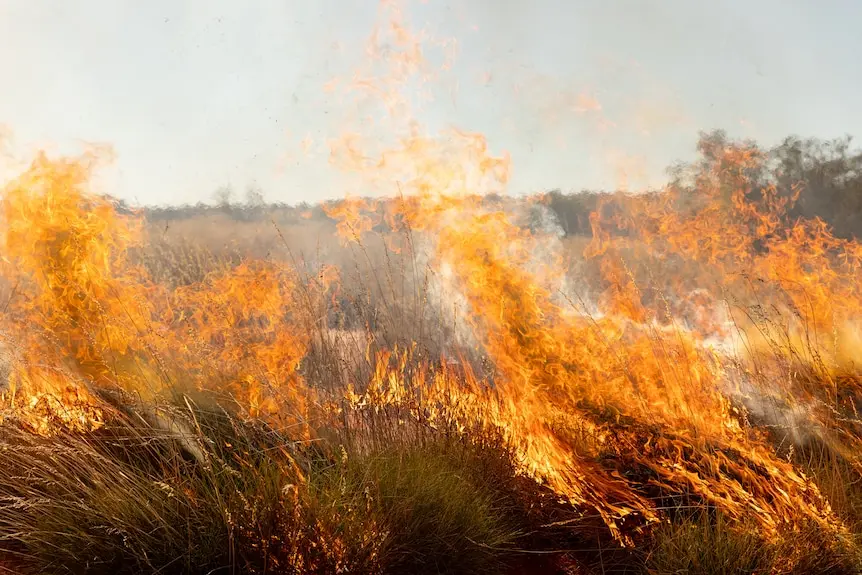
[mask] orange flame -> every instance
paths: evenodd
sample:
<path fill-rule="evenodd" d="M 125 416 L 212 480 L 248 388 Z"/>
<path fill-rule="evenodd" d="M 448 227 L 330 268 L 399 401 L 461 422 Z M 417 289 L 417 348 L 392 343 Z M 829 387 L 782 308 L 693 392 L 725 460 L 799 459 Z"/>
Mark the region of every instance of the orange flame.
<path fill-rule="evenodd" d="M 332 163 L 363 178 L 370 191 L 396 194 L 400 201 L 387 203 L 350 199 L 326 208 L 346 242 L 358 242 L 383 221 L 400 233 L 415 234 L 427 244 L 436 280 L 464 300 L 474 350 L 491 364 L 487 375 L 478 375 L 463 348 L 446 349 L 462 363 L 418 361 L 410 352 L 388 349 L 378 352 L 370 378 L 342 391 L 352 412 L 401 404 L 434 424 L 451 423 L 466 434 L 475 427 L 498 431 L 518 454 L 521 472 L 547 484 L 560 498 L 598 513 L 620 541 L 630 543 L 631 531 L 662 517 L 655 499 L 662 491 L 685 492 L 735 517 L 750 516 L 770 534 L 811 520 L 836 531 L 842 528 L 816 487 L 800 471 L 777 455 L 765 431 L 749 425 L 732 389 L 737 377 L 763 395 L 776 394 L 791 404 L 808 403 L 814 422 L 832 422 L 859 397 L 858 358 L 862 248 L 858 242 L 835 238 L 821 220 L 788 221 L 793 197 L 781 197 L 774 186 L 756 182 L 763 155 L 747 145 L 712 150 L 686 187 L 682 182 L 657 195 L 619 198 L 622 208 L 609 217 L 601 208 L 591 218 L 595 235 L 584 257 L 598 266 L 596 313 L 589 313 L 570 289 L 560 237 L 522 224 L 525 215 L 485 200 L 506 190 L 511 168 L 509 155 L 492 153 L 483 135 L 451 129 L 433 137 L 414 121 L 401 91 L 416 75 L 423 82 L 430 74 L 417 38 L 402 24 L 400 12 L 387 2 L 393 18 L 368 51 L 374 64 L 387 63 L 389 76 L 377 79 L 369 68 L 350 84 L 380 99 L 397 128 L 392 146 L 371 146 L 353 133 L 332 143 Z M 113 385 L 144 395 L 169 393 L 187 386 L 224 393 L 254 417 L 262 417 L 311 435 L 310 410 L 324 403 L 303 379 L 301 366 L 313 340 L 298 316 L 299 273 L 270 262 L 249 260 L 182 288 L 158 285 L 130 259 L 131 250 L 144 242 L 142 218 L 123 214 L 86 187 L 97 157 L 88 154 L 76 160 L 36 159 L 29 170 L 3 190 L 3 277 L 14 289 L 2 327 L 14 360 L 7 400 L 30 417 L 36 430 L 49 432 L 49 414 L 68 426 L 93 427 L 100 423 L 96 391 Z M 816 365 L 825 379 L 794 379 L 784 392 L 767 388 L 755 358 L 768 345 L 777 346 L 789 366 Z M 754 302 L 769 300 L 785 323 L 759 319 L 749 306 L 735 305 L 725 314 L 715 311 L 730 292 Z M 741 370 L 737 349 L 717 349 L 709 343 L 741 332 L 752 345 Z M 847 455 L 861 447 L 849 432 L 829 439 Z"/>

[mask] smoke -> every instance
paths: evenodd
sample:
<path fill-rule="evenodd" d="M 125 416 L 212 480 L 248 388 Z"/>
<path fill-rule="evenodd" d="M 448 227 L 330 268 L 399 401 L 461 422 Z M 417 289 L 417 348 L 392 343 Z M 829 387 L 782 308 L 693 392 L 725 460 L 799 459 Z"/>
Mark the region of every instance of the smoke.
<path fill-rule="evenodd" d="M 814 406 L 798 397 L 791 397 L 776 384 L 767 382 L 764 377 L 757 377 L 735 365 L 726 369 L 721 392 L 732 401 L 744 407 L 749 418 L 760 427 L 771 428 L 782 434 L 800 448 L 816 437 L 821 437 L 821 426 L 814 413 Z"/>
<path fill-rule="evenodd" d="M 460 225 L 465 221 L 478 220 L 490 214 L 502 213 L 515 230 L 524 233 L 524 237 L 501 237 L 499 241 L 510 249 L 519 249 L 519 242 L 528 242 L 532 256 L 523 269 L 531 275 L 537 285 L 550 293 L 554 303 L 562 308 L 570 306 L 568 295 L 572 293 L 571 278 L 565 273 L 563 237 L 565 233 L 554 211 L 535 199 L 500 198 L 497 202 L 487 197 L 482 207 L 478 207 L 471 203 L 457 205 L 439 215 L 437 229 Z M 481 310 L 473 310 L 456 273 L 459 262 L 447 259 L 439 253 L 436 234 L 422 233 L 414 238 L 417 265 L 422 269 L 434 270 L 428 285 L 428 301 L 441 317 L 443 325 L 450 325 L 453 331 L 447 352 L 455 355 L 466 349 L 480 349 L 481 344 L 469 320 L 470 313 L 482 314 Z"/>

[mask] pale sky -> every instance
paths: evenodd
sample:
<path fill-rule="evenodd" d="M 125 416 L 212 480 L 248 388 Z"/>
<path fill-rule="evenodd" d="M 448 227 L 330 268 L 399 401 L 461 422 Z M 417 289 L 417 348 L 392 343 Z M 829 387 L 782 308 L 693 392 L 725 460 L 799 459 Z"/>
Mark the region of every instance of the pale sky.
<path fill-rule="evenodd" d="M 692 155 L 698 131 L 720 128 L 773 145 L 788 135 L 831 137 L 862 134 L 862 68 L 856 58 L 862 51 L 862 2 L 847 0 L 538 0 L 519 2 L 511 0 L 405 0 L 409 24 L 458 41 L 458 56 L 434 103 L 425 106 L 419 119 L 437 127 L 448 125 L 486 134 L 494 152 L 508 151 L 512 158 L 512 193 L 549 189 L 615 188 L 626 175 L 632 188 L 661 182 L 666 165 Z M 327 164 L 324 140 L 338 135 L 348 111 L 323 88 L 332 77 L 348 75 L 359 64 L 377 15 L 377 0 L 75 0 L 0 0 L 0 121 L 13 135 L 13 148 L 21 154 L 46 146 L 62 151 L 81 141 L 111 144 L 117 154 L 108 192 L 142 204 L 206 202 L 220 185 L 231 184 L 241 192 L 250 182 L 258 182 L 268 200 L 296 203 L 344 196 L 339 178 Z M 307 136 L 318 142 L 315 157 L 298 156 L 299 142 Z M 582 106 L 595 100 L 602 110 Z"/>

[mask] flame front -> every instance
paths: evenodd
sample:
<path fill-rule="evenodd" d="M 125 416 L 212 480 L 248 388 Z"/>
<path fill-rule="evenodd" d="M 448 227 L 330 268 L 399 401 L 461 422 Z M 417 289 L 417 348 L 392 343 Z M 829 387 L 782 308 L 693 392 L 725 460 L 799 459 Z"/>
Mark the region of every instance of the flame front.
<path fill-rule="evenodd" d="M 324 301 L 332 285 L 309 280 L 299 268 L 254 258 L 218 269 L 185 286 L 158 284 L 134 256 L 147 240 L 143 216 L 123 213 L 87 188 L 98 154 L 56 161 L 40 155 L 26 172 L 3 189 L 3 280 L 11 292 L 1 328 L 13 365 L 4 400 L 40 432 L 51 433 L 52 417 L 85 430 L 101 424 L 100 403 L 93 391 L 116 386 L 149 399 L 183 390 L 206 390 L 234 403 L 250 418 L 261 418 L 308 438 L 347 415 L 394 405 L 406 406 L 433 425 L 448 422 L 467 434 L 476 426 L 499 432 L 517 453 L 521 473 L 547 485 L 562 500 L 599 516 L 622 543 L 662 516 L 661 494 L 682 492 L 739 519 L 750 518 L 771 535 L 812 522 L 839 533 L 843 527 L 813 483 L 777 453 L 769 433 L 747 420 L 767 398 L 805 416 L 807 428 L 857 464 L 858 430 L 845 417 L 859 399 L 860 243 L 836 238 L 821 220 L 789 220 L 792 201 L 754 176 L 764 160 L 755 149 L 732 145 L 715 152 L 684 181 L 656 194 L 621 198 L 619 211 L 599 209 L 592 215 L 593 237 L 578 268 L 567 268 L 571 257 L 558 234 L 526 221 L 532 208 L 542 217 L 540 199 L 497 205 L 492 199 L 506 190 L 512 164 L 506 154 L 494 155 L 482 135 L 453 130 L 430 136 L 410 118 L 389 148 L 369 147 L 355 133 L 333 142 L 333 164 L 360 177 L 364 185 L 399 196 L 391 201 L 348 200 L 327 209 L 346 245 L 361 245 L 382 225 L 388 246 L 407 246 L 401 254 L 427 266 L 442 317 L 454 297 L 462 304 L 468 333 L 444 348 L 444 358 L 419 358 L 414 346 L 379 348 L 365 379 L 349 372 L 347 386 L 325 391 L 306 382 L 315 329 L 330 310 L 309 309 L 308 301 Z M 389 29 L 393 51 L 370 50 L 391 65 L 386 84 L 369 74 L 354 79 L 352 86 L 380 98 L 391 119 L 409 116 L 407 102 L 398 96 L 408 76 L 426 73 L 418 45 L 396 13 Z"/>
<path fill-rule="evenodd" d="M 684 488 L 738 518 L 753 516 L 771 533 L 805 518 L 838 529 L 828 505 L 809 481 L 768 447 L 765 436 L 740 422 L 739 413 L 725 393 L 727 359 L 705 344 L 706 337 L 721 327 L 708 323 L 693 329 L 660 320 L 638 289 L 638 280 L 617 253 L 626 246 L 598 228 L 588 256 L 599 257 L 606 286 L 598 314 L 588 314 L 566 290 L 564 257 L 558 236 L 532 234 L 516 222 L 513 214 L 485 208 L 479 196 L 457 193 L 467 189 L 465 164 L 486 180 L 503 186 L 506 175 L 504 158 L 485 157 L 475 163 L 475 136 L 464 136 L 464 154 L 451 155 L 451 148 L 411 139 L 375 167 L 390 169 L 392 157 L 424 166 L 415 179 L 399 182 L 406 199 L 395 204 L 393 220 L 432 244 L 434 270 L 449 270 L 444 279 L 468 302 L 467 317 L 474 339 L 495 366 L 489 381 L 477 381 L 469 371 L 459 379 L 450 370 L 423 381 L 425 397 L 437 397 L 451 416 L 499 428 L 519 452 L 524 472 L 547 483 L 561 496 L 578 505 L 597 510 L 616 534 L 622 520 L 655 521 L 659 516 L 649 495 L 652 490 Z M 657 218 L 664 230 L 639 222 L 637 243 L 652 250 L 659 241 L 685 249 L 686 234 L 699 228 L 671 217 Z M 400 402 L 411 395 L 400 387 L 417 383 L 379 373 L 363 403 Z M 777 210 L 761 215 L 754 206 L 737 203 L 734 208 L 758 216 L 758 222 L 781 217 Z M 703 255 L 697 251 L 682 256 L 696 264 Z M 634 475 L 621 471 L 627 466 L 647 471 Z M 747 244 L 732 239 L 734 251 Z M 446 151 L 435 159 L 427 150 Z M 718 297 L 706 299 L 706 305 L 717 305 Z M 703 212 L 718 212 L 718 206 L 709 205 Z M 785 259 L 767 251 L 763 258 Z"/>
<path fill-rule="evenodd" d="M 32 407 L 59 399 L 64 408 L 54 414 L 80 421 L 83 428 L 99 424 L 91 393 L 95 388 L 117 386 L 146 398 L 186 389 L 212 389 L 236 399 L 252 415 L 277 412 L 276 399 L 289 397 L 290 409 L 278 414 L 296 423 L 305 420 L 304 403 L 309 396 L 296 369 L 305 352 L 306 340 L 293 326 L 290 311 L 294 285 L 289 271 L 270 263 L 250 261 L 230 270 L 214 271 L 198 284 L 173 288 L 153 283 L 143 266 L 131 264 L 130 255 L 143 242 L 143 218 L 119 214 L 111 202 L 90 192 L 86 184 L 97 157 L 88 154 L 82 158 L 53 161 L 40 155 L 28 171 L 4 190 L 4 282 L 13 287 L 4 319 L 4 334 L 15 363 L 6 395 L 13 403 Z M 36 416 L 37 427 L 44 428 L 47 423 Z"/>

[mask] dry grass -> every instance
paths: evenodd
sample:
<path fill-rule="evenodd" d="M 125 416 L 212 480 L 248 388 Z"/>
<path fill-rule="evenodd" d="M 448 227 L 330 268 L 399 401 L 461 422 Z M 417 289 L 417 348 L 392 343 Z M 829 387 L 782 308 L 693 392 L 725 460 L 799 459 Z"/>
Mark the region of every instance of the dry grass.
<path fill-rule="evenodd" d="M 20 573 L 485 573 L 801 573 L 855 573 L 862 567 L 854 541 L 834 541 L 815 528 L 777 542 L 728 519 L 685 492 L 663 495 L 681 507 L 667 510 L 670 522 L 639 534 L 637 550 L 622 549 L 596 517 L 559 499 L 546 487 L 518 473 L 514 448 L 488 429 L 462 431 L 428 424 L 401 407 L 363 414 L 359 421 L 317 421 L 313 442 L 244 417 L 221 397 L 183 395 L 148 405 L 122 393 L 106 392 L 100 396 L 108 415 L 105 427 L 88 433 L 64 430 L 48 438 L 34 433 L 12 416 L 0 427 L 0 555 Z M 155 280 L 170 286 L 198 282 L 210 272 L 237 263 L 241 253 L 291 262 L 306 276 L 300 286 L 313 284 L 321 251 L 342 264 L 340 292 L 308 289 L 297 295 L 303 306 L 302 326 L 313 336 L 301 372 L 314 389 L 342 392 L 347 382 L 367 382 L 375 370 L 374 351 L 416 344 L 415 361 L 437 362 L 457 332 L 449 313 L 430 306 L 426 270 L 411 268 L 411 254 L 397 256 L 381 245 L 339 248 L 325 222 L 283 227 L 264 222 L 230 222 L 220 216 L 213 221 L 174 221 L 137 255 Z M 822 446 L 793 452 L 798 464 L 808 471 L 857 539 L 862 535 L 862 491 L 855 463 Z M 478 355 L 463 354 L 477 373 L 491 370 Z M 568 238 L 568 251 L 583 252 L 586 239 Z"/>
<path fill-rule="evenodd" d="M 0 429 L 0 461 L 5 471 L 0 482 L 0 551 L 26 573 L 209 573 L 221 571 L 248 573 L 450 573 L 483 572 L 504 568 L 526 525 L 515 497 L 514 476 L 505 448 L 484 447 L 435 432 L 416 433 L 410 441 L 356 452 L 345 445 L 296 442 L 257 422 L 248 421 L 221 409 L 178 397 L 177 405 L 142 405 L 123 395 L 102 396 L 111 412 L 104 428 L 89 433 L 61 432 L 50 437 L 38 436 L 10 419 Z"/>

